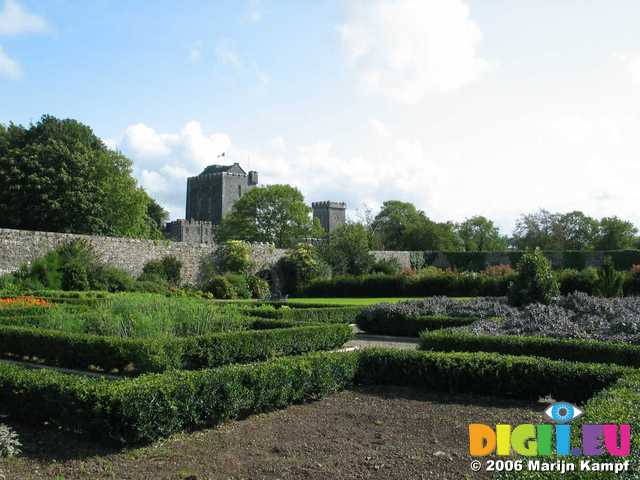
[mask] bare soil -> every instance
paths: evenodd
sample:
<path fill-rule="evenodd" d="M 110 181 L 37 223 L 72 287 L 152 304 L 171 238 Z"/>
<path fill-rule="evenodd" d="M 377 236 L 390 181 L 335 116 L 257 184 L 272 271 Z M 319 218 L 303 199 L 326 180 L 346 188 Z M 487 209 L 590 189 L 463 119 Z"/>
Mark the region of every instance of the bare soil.
<path fill-rule="evenodd" d="M 486 478 L 488 473 L 473 473 L 469 466 L 467 427 L 469 423 L 536 423 L 542 421 L 542 405 L 537 403 L 459 395 L 429 394 L 405 388 L 375 387 L 342 392 L 320 401 L 227 423 L 217 428 L 179 435 L 148 447 L 118 451 L 70 433 L 12 422 L 10 418 L 0 420 L 16 429 L 24 443 L 23 456 L 0 462 L 0 479 L 136 479 L 228 480 L 249 479 L 316 479 L 447 479 Z"/>

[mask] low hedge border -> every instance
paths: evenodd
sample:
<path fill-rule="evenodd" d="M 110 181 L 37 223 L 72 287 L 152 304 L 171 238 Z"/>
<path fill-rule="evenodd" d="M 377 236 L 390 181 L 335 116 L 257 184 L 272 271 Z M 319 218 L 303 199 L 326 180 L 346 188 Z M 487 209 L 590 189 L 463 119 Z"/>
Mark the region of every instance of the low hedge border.
<path fill-rule="evenodd" d="M 330 350 L 341 346 L 353 336 L 349 325 L 305 325 L 292 327 L 290 322 L 276 322 L 261 320 L 257 330 L 220 333 L 190 337 L 126 338 L 67 333 L 53 330 L 5 326 L 0 327 L 0 352 L 5 356 L 12 356 L 36 358 L 48 365 L 79 369 L 99 368 L 104 371 L 117 371 L 127 374 L 138 374 L 146 372 L 160 372 L 171 369 L 196 369 L 209 368 L 232 363 L 243 363 L 267 360 L 276 356 L 294 355 L 321 350 Z"/>
<path fill-rule="evenodd" d="M 436 330 L 452 327 L 458 327 L 468 325 L 478 320 L 478 318 L 466 317 L 431 316 L 407 317 L 398 316 L 393 318 L 381 318 L 379 315 L 367 314 L 369 312 L 363 312 L 356 318 L 356 323 L 360 329 L 368 333 L 376 334 L 415 337 L 419 336 L 420 332 Z"/>
<path fill-rule="evenodd" d="M 559 339 L 546 337 L 477 335 L 459 331 L 445 331 L 423 332 L 420 336 L 420 349 L 424 350 L 444 352 L 493 352 L 503 354 L 537 356 L 557 360 L 565 360 L 579 362 L 615 364 L 625 366 L 640 367 L 640 346 L 622 343 L 577 339 Z"/>
<path fill-rule="evenodd" d="M 218 424 L 226 420 L 284 407 L 290 404 L 321 397 L 344 388 L 352 383 L 357 365 L 357 355 L 332 353 L 277 359 L 259 364 L 243 365 L 230 365 L 218 368 L 198 371 L 173 371 L 162 374 L 149 374 L 131 379 L 111 381 L 61 373 L 49 370 L 31 370 L 12 365 L 0 364 L 0 387 L 1 409 L 5 412 L 32 422 L 47 421 L 57 425 L 124 442 L 146 443 L 179 431 Z"/>
<path fill-rule="evenodd" d="M 3 412 L 32 421 L 48 421 L 55 424 L 129 442 L 148 442 L 182 430 L 212 425 L 252 413 L 261 412 L 316 398 L 355 384 L 369 385 L 373 384 L 404 385 L 443 392 L 464 392 L 534 399 L 547 394 L 569 401 L 581 401 L 615 382 L 631 370 L 626 368 L 607 365 L 564 362 L 538 358 L 481 353 L 449 353 L 372 349 L 359 352 L 339 353 L 317 353 L 303 356 L 277 359 L 258 364 L 224 366 L 219 368 L 195 371 L 174 371 L 112 381 L 65 374 L 45 369 L 32 370 L 12 365 L 0 364 L 0 404 Z"/>

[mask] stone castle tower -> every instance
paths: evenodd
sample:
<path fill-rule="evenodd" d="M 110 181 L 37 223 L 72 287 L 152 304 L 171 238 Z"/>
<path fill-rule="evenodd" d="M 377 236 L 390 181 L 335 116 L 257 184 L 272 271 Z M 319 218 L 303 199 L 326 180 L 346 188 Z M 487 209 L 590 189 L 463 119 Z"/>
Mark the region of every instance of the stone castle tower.
<path fill-rule="evenodd" d="M 338 227 L 345 224 L 346 218 L 345 211 L 346 213 L 346 204 L 343 202 L 324 201 L 320 202 L 312 202 L 313 218 L 318 219 L 323 229 L 329 233 L 333 232 Z"/>
<path fill-rule="evenodd" d="M 191 221 L 208 221 L 215 225 L 219 224 L 224 216 L 231 210 L 235 202 L 258 184 L 258 173 L 252 170 L 247 174 L 237 162 L 230 166 L 214 165 L 209 166 L 198 176 L 188 178 L 187 185 L 186 210 L 186 220 Z"/>
<path fill-rule="evenodd" d="M 174 241 L 196 244 L 206 244 L 215 243 L 215 226 L 219 224 L 224 216 L 230 212 L 235 202 L 258 185 L 258 172 L 254 171 L 245 172 L 237 162 L 232 165 L 209 165 L 201 174 L 187 179 L 186 210 L 186 219 L 176 220 L 165 224 L 165 233 L 168 238 Z M 345 222 L 345 214 L 346 204 L 342 202 L 323 201 L 312 203 L 313 217 L 318 219 L 322 227 L 330 233 Z"/>

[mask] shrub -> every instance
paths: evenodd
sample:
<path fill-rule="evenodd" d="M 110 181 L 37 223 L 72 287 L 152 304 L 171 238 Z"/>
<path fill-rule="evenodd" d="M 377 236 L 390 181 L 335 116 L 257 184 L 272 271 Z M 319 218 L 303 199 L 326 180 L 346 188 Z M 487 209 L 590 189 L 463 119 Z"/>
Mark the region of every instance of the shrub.
<path fill-rule="evenodd" d="M 617 297 L 622 296 L 623 292 L 624 275 L 621 273 L 616 271 L 611 256 L 604 256 L 602 267 L 598 270 L 594 293 L 599 296 L 608 297 Z"/>
<path fill-rule="evenodd" d="M 65 262 L 61 269 L 62 271 L 62 288 L 65 290 L 77 290 L 82 291 L 90 289 L 89 272 L 87 264 L 83 263 L 77 259 L 72 259 Z"/>
<path fill-rule="evenodd" d="M 330 276 L 331 270 L 329 266 L 320 256 L 316 248 L 310 244 L 300 243 L 288 251 L 277 263 L 275 269 L 279 278 L 281 293 L 288 294 L 298 292 L 302 290 L 313 280 L 319 278 L 325 278 Z"/>
<path fill-rule="evenodd" d="M 252 292 L 248 284 L 247 277 L 242 274 L 238 274 L 228 273 L 223 276 L 232 286 L 236 296 L 232 298 L 248 299 L 252 298 Z"/>
<path fill-rule="evenodd" d="M 517 275 L 509 287 L 509 302 L 513 305 L 518 306 L 536 302 L 544 304 L 549 304 L 553 299 L 559 295 L 559 287 L 551 269 L 550 262 L 538 248 L 534 251 L 525 253 L 520 260 L 518 264 L 518 271 Z"/>
<path fill-rule="evenodd" d="M 248 310 L 247 313 L 252 316 L 264 318 L 283 319 L 287 321 L 310 323 L 339 323 L 350 324 L 354 323 L 358 314 L 362 311 L 363 307 L 358 306 L 348 307 L 341 306 L 335 307 L 326 307 L 328 306 L 305 308 L 291 308 L 284 306 L 276 309 L 269 305 Z"/>
<path fill-rule="evenodd" d="M 4 424 L 0 424 L 0 457 L 13 457 L 19 455 L 21 452 L 21 443 L 17 434 L 9 427 Z"/>
<path fill-rule="evenodd" d="M 399 262 L 396 258 L 390 258 L 384 259 L 376 260 L 373 264 L 371 268 L 371 273 L 380 273 L 390 275 L 398 274 L 401 270 L 401 266 Z"/>
<path fill-rule="evenodd" d="M 139 279 L 145 281 L 151 280 L 157 282 L 157 277 L 161 278 L 165 282 L 174 287 L 179 286 L 181 279 L 181 275 L 182 263 L 174 256 L 166 256 L 161 259 L 148 261 L 143 267 L 143 271 Z"/>
<path fill-rule="evenodd" d="M 248 273 L 253 266 L 252 256 L 252 252 L 250 244 L 241 240 L 228 240 L 217 248 L 214 258 L 214 262 L 218 273 L 236 273 L 241 274 Z"/>
<path fill-rule="evenodd" d="M 134 290 L 134 280 L 127 272 L 115 267 L 103 265 L 98 265 L 90 274 L 90 284 L 92 289 L 113 292 L 124 292 Z"/>
<path fill-rule="evenodd" d="M 505 264 L 501 264 L 495 265 L 488 266 L 481 272 L 485 275 L 492 277 L 499 277 L 510 276 L 515 274 L 515 272 L 511 265 Z"/>
<path fill-rule="evenodd" d="M 592 295 L 597 281 L 597 269 L 590 267 L 580 271 L 571 269 L 567 269 L 556 272 L 557 281 L 562 295 L 567 295 L 576 292 L 583 292 Z"/>
<path fill-rule="evenodd" d="M 251 297 L 255 299 L 265 299 L 269 297 L 271 293 L 269 285 L 267 281 L 257 276 L 253 275 L 249 275 L 246 279 L 248 287 L 251 293 Z"/>
<path fill-rule="evenodd" d="M 225 276 L 219 275 L 215 275 L 210 278 L 204 286 L 204 291 L 213 294 L 214 297 L 218 299 L 233 299 L 237 298 L 237 293 L 233 285 Z"/>

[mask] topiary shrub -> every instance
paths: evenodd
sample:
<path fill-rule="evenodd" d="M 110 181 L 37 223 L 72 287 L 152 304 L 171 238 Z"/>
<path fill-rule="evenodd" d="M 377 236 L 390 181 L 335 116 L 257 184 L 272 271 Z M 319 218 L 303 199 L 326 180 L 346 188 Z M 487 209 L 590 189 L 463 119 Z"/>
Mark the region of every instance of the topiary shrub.
<path fill-rule="evenodd" d="M 72 260 L 65 262 L 62 268 L 62 289 L 64 290 L 85 291 L 90 289 L 89 274 L 87 264 L 77 259 L 72 259 Z"/>
<path fill-rule="evenodd" d="M 549 304 L 556 297 L 560 294 L 558 285 L 555 277 L 552 271 L 550 262 L 538 248 L 532 252 L 526 252 L 522 257 L 518 263 L 516 276 L 509 286 L 508 298 L 511 305 L 518 306 L 536 303 Z"/>
<path fill-rule="evenodd" d="M 249 272 L 253 266 L 251 246 L 247 242 L 240 240 L 228 240 L 218 247 L 214 256 L 214 262 L 217 272 L 222 274 L 227 273 L 239 273 L 244 274 Z"/>
<path fill-rule="evenodd" d="M 594 293 L 598 296 L 611 298 L 612 297 L 619 297 L 623 295 L 624 274 L 620 272 L 616 271 L 613 260 L 610 256 L 604 256 L 603 263 L 597 274 L 597 280 L 595 284 Z"/>
<path fill-rule="evenodd" d="M 237 298 L 237 293 L 232 283 L 224 276 L 220 275 L 216 275 L 209 278 L 203 288 L 205 292 L 210 292 L 216 299 L 233 299 Z"/>
<path fill-rule="evenodd" d="M 247 284 L 251 292 L 251 297 L 255 299 L 265 299 L 269 297 L 271 292 L 270 290 L 269 283 L 265 280 L 257 276 L 252 275 L 247 277 Z"/>

